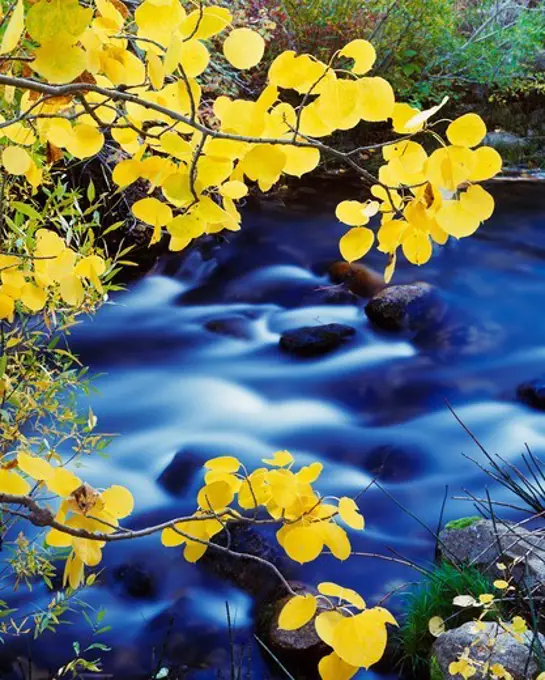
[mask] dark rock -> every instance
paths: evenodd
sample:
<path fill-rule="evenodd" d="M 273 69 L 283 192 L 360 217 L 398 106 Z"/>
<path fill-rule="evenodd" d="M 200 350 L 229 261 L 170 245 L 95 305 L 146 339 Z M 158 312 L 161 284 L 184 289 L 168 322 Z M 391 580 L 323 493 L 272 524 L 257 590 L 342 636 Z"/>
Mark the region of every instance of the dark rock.
<path fill-rule="evenodd" d="M 317 634 L 314 625 L 314 618 L 301 628 L 294 631 L 286 631 L 278 628 L 278 619 L 281 611 L 291 596 L 283 585 L 274 594 L 269 602 L 265 603 L 257 611 L 257 625 L 258 635 L 268 648 L 282 663 L 288 669 L 292 676 L 300 680 L 314 680 L 318 678 L 317 666 L 321 658 L 332 650 L 321 641 Z M 292 581 L 288 583 L 297 594 L 310 593 L 314 595 L 318 594 L 315 589 L 302 583 Z M 325 609 L 319 605 L 317 614 Z"/>
<path fill-rule="evenodd" d="M 291 354 L 302 357 L 312 357 L 322 355 L 330 352 L 336 349 L 348 339 L 354 335 L 356 331 L 352 327 L 340 324 L 333 323 L 312 327 L 304 327 L 288 331 L 282 334 L 279 342 L 281 349 Z"/>
<path fill-rule="evenodd" d="M 492 131 L 487 134 L 482 144 L 498 149 L 517 148 L 526 146 L 528 144 L 528 140 L 506 131 Z"/>
<path fill-rule="evenodd" d="M 361 264 L 339 261 L 332 264 L 329 270 L 330 277 L 333 283 L 346 285 L 351 292 L 359 296 L 367 298 L 374 296 L 387 287 L 382 276 L 371 269 Z"/>
<path fill-rule="evenodd" d="M 172 494 L 177 496 L 182 494 L 187 487 L 195 473 L 202 468 L 203 463 L 203 459 L 190 451 L 182 450 L 177 452 L 167 467 L 162 472 L 157 481 L 165 490 Z"/>
<path fill-rule="evenodd" d="M 115 582 L 121 586 L 125 593 L 135 598 L 153 598 L 157 593 L 157 588 L 154 576 L 150 572 L 146 567 L 136 564 L 123 564 L 116 568 L 113 573 L 113 578 Z"/>
<path fill-rule="evenodd" d="M 545 377 L 541 377 L 521 384 L 517 389 L 517 395 L 519 400 L 536 409 L 545 410 Z"/>
<path fill-rule="evenodd" d="M 434 328 L 440 325 L 447 311 L 447 305 L 435 288 L 427 283 L 420 282 L 412 284 L 391 286 L 385 289 L 373 297 L 365 307 L 365 311 L 368 317 L 375 325 L 384 330 L 391 331 L 418 331 L 424 328 Z"/>
<path fill-rule="evenodd" d="M 251 330 L 248 323 L 248 319 L 241 316 L 231 316 L 222 318 L 209 320 L 205 324 L 206 330 L 216 334 L 237 339 L 246 340 L 251 339 L 252 335 Z"/>
<path fill-rule="evenodd" d="M 542 600 L 545 596 L 545 536 L 542 531 L 533 532 L 510 523 L 488 520 L 484 519 L 459 528 L 452 527 L 443 529 L 439 536 L 439 548 L 442 558 L 456 563 L 472 565 L 495 578 L 504 578 L 506 574 L 497 568 L 498 561 L 504 563 L 515 581 L 519 583 L 524 582 L 527 587 L 533 591 L 535 600 Z"/>
<path fill-rule="evenodd" d="M 285 576 L 289 577 L 294 567 L 280 548 L 273 533 L 270 537 L 246 523 L 229 523 L 228 530 L 223 531 L 214 538 L 213 542 L 221 546 L 228 546 L 234 552 L 259 557 L 260 561 L 247 557 L 237 557 L 210 547 L 198 563 L 219 578 L 229 581 L 245 592 L 249 593 L 258 600 L 269 599 L 278 587 L 278 578 L 273 571 L 263 560 L 277 567 Z"/>
<path fill-rule="evenodd" d="M 416 451 L 412 451 L 404 447 L 393 445 L 384 445 L 371 450 L 365 457 L 363 463 L 363 468 L 378 480 L 391 483 L 400 483 L 414 478 L 419 472 L 422 466 L 422 452 Z"/>
<path fill-rule="evenodd" d="M 432 653 L 442 674 L 445 679 L 461 680 L 462 674 L 452 675 L 449 671 L 449 665 L 457 661 L 465 649 L 469 650 L 469 658 L 475 662 L 476 673 L 472 677 L 477 680 L 491 677 L 489 672 L 484 670 L 484 665 L 501 664 L 508 673 L 516 680 L 529 680 L 535 678 L 539 671 L 538 658 L 539 651 L 545 642 L 545 637 L 539 634 L 539 640 L 535 639 L 531 630 L 516 638 L 513 633 L 496 623 L 486 622 L 482 624 L 482 630 L 477 629 L 474 622 L 469 622 L 455 629 L 447 631 L 438 637 L 434 643 Z"/>

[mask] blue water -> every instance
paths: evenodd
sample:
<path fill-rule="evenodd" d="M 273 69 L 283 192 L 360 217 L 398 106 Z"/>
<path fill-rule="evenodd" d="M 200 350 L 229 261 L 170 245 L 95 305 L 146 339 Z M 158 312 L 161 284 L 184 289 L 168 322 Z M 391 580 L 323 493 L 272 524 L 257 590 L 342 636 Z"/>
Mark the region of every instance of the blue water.
<path fill-rule="evenodd" d="M 545 372 L 545 316 L 542 312 L 545 287 L 545 194 L 540 186 L 512 184 L 494 189 L 498 203 L 496 215 L 474 238 L 442 248 L 423 270 L 400 264 L 395 283 L 425 280 L 440 287 L 465 332 L 464 337 L 421 348 L 409 337 L 380 333 L 370 326 L 363 311 L 365 300 L 353 299 L 335 303 L 325 269 L 338 255 L 336 243 L 342 231 L 325 199 L 310 197 L 294 211 L 274 203 L 247 210 L 244 230 L 219 247 L 210 245 L 204 257 L 196 253 L 162 259 L 154 271 L 111 300 L 95 318 L 84 322 L 73 335 L 72 347 L 93 370 L 104 375 L 95 381 L 102 394 L 90 399 L 101 431 L 118 434 L 106 460 L 91 458 L 79 474 L 98 487 L 120 482 L 131 489 L 138 504 L 131 526 L 142 526 L 192 511 L 201 479 L 198 464 L 215 455 L 234 454 L 252 468 L 274 450 L 289 448 L 301 464 L 320 459 L 326 468 L 318 488 L 325 494 L 354 495 L 366 488 L 383 462 L 382 488 L 435 531 L 447 485 L 448 497 L 444 520 L 475 513 L 470 503 L 451 499 L 470 490 L 480 494 L 489 481 L 463 454 L 480 455 L 447 408 L 446 399 L 487 448 L 514 462 L 527 442 L 538 455 L 545 451 L 545 418 L 514 400 L 517 383 Z M 225 606 L 228 601 L 238 640 L 251 641 L 253 618 L 251 597 L 202 568 L 185 564 L 178 551 L 161 548 L 157 537 L 106 547 L 102 584 L 84 595 L 92 607 L 105 607 L 112 630 L 99 638 L 113 649 L 103 657 L 106 677 L 147 679 L 160 662 L 166 638 L 164 662 L 186 665 L 188 678 L 217 678 L 217 668 L 225 668 L 229 650 Z M 372 487 L 360 498 L 368 529 L 352 537 L 354 550 L 389 555 L 395 552 L 426 566 L 434 559 L 434 537 L 380 489 Z M 415 571 L 397 564 L 357 556 L 344 563 L 325 557 L 294 574 L 309 583 L 332 579 L 355 588 L 372 604 L 396 591 L 386 604 L 398 612 L 406 586 L 418 577 Z M 279 334 L 290 328 L 332 322 L 350 324 L 358 330 L 354 339 L 329 356 L 303 362 L 278 351 Z M 19 639 L 5 644 L 6 655 L 31 653 L 36 669 L 53 668 L 70 659 L 71 641 L 88 635 L 89 627 L 80 622 L 38 640 Z M 179 450 L 195 463 L 182 495 L 174 498 L 156 480 Z M 206 322 L 234 316 L 247 337 L 238 340 L 208 331 Z M 143 594 L 128 594 L 123 572 L 136 564 L 152 586 Z M 252 654 L 252 678 L 265 678 L 267 673 L 255 648 Z M 20 597 L 20 604 L 47 603 L 47 595 L 37 591 Z M 384 263 L 373 254 L 368 263 L 380 269 Z M 501 489 L 492 489 L 496 500 L 507 500 Z"/>

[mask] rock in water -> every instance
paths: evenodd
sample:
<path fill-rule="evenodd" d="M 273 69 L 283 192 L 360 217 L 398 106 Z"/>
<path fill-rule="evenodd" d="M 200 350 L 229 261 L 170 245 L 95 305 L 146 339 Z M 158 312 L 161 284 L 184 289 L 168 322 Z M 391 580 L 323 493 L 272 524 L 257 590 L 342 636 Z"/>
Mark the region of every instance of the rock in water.
<path fill-rule="evenodd" d="M 157 481 L 164 489 L 173 495 L 178 496 L 183 494 L 191 482 L 193 477 L 197 472 L 202 469 L 203 462 L 207 458 L 201 457 L 189 450 L 182 450 L 177 452 L 169 464 L 160 475 Z"/>
<path fill-rule="evenodd" d="M 369 298 L 375 295 L 384 289 L 386 285 L 382 276 L 373 270 L 361 264 L 349 263 L 343 261 L 339 261 L 332 264 L 329 270 L 330 277 L 333 283 L 340 284 L 345 284 L 351 292 L 359 296 Z"/>
<path fill-rule="evenodd" d="M 545 377 L 541 377 L 521 384 L 517 389 L 517 395 L 519 400 L 536 409 L 545 410 Z"/>
<path fill-rule="evenodd" d="M 375 325 L 384 330 L 393 331 L 417 331 L 424 328 L 428 329 L 439 326 L 447 313 L 447 306 L 435 287 L 423 282 L 418 282 L 413 284 L 390 286 L 373 297 L 365 307 L 365 311 L 368 317 Z"/>
<path fill-rule="evenodd" d="M 476 680 L 482 680 L 490 677 L 489 672 L 484 670 L 485 664 L 489 667 L 499 663 L 515 680 L 529 680 L 535 678 L 539 670 L 537 655 L 545 642 L 545 637 L 539 634 L 539 640 L 534 639 L 534 633 L 529 631 L 516 638 L 513 633 L 502 628 L 499 624 L 490 622 L 482 623 L 482 630 L 478 629 L 472 621 L 458 628 L 445 632 L 436 639 L 431 652 L 444 678 L 461 679 L 461 674 L 452 675 L 449 671 L 449 665 L 458 660 L 465 649 L 469 649 L 469 659 L 473 660 L 476 672 L 472 677 Z"/>
<path fill-rule="evenodd" d="M 250 324 L 248 319 L 240 315 L 238 316 L 232 316 L 213 319 L 206 322 L 204 327 L 210 332 L 215 334 L 242 340 L 246 340 L 251 339 L 252 335 Z"/>
<path fill-rule="evenodd" d="M 354 328 L 343 324 L 332 323 L 313 327 L 303 327 L 285 332 L 282 335 L 279 342 L 281 349 L 288 353 L 302 357 L 314 357 L 328 353 L 336 349 L 348 339 L 355 335 L 356 332 Z"/>
<path fill-rule="evenodd" d="M 515 581 L 519 583 L 524 581 L 527 587 L 533 591 L 536 602 L 545 599 L 545 537 L 542 532 L 533 532 L 510 523 L 487 520 L 482 519 L 457 528 L 453 522 L 439 534 L 439 550 L 443 559 L 459 564 L 469 564 L 496 578 L 504 578 L 504 574 L 496 566 L 498 562 L 503 562 L 508 566 Z"/>

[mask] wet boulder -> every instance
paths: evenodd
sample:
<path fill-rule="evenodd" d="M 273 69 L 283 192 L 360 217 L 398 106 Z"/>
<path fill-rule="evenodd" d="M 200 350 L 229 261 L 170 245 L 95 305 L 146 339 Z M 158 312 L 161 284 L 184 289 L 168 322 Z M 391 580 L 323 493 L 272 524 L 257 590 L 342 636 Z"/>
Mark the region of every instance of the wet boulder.
<path fill-rule="evenodd" d="M 457 680 L 461 680 L 462 674 L 451 674 L 449 670 L 450 664 L 457 662 L 464 651 L 468 650 L 469 662 L 477 671 L 471 676 L 476 680 L 482 680 L 491 676 L 485 668 L 499 663 L 515 680 L 529 680 L 535 678 L 540 669 L 538 655 L 545 642 L 545 638 L 540 633 L 538 641 L 531 630 L 516 637 L 512 632 L 493 622 L 483 622 L 478 629 L 474 622 L 468 622 L 458 628 L 445 632 L 435 640 L 432 650 L 432 663 L 442 678 Z"/>
<path fill-rule="evenodd" d="M 282 630 L 278 626 L 278 619 L 283 608 L 292 596 L 284 586 L 280 586 L 269 600 L 258 609 L 256 619 L 258 636 L 266 646 L 286 667 L 292 675 L 300 680 L 313 680 L 318 677 L 317 668 L 320 659 L 331 651 L 318 636 L 315 629 L 315 616 L 304 627 L 291 631 Z M 313 595 L 319 594 L 315 589 L 303 583 L 291 581 L 289 585 L 296 594 L 303 595 L 309 593 Z M 317 615 L 324 610 L 323 606 L 318 605 Z"/>
<path fill-rule="evenodd" d="M 343 284 L 353 293 L 358 296 L 368 298 L 372 297 L 387 287 L 382 276 L 373 270 L 361 264 L 339 261 L 332 264 L 328 271 L 332 282 L 336 284 Z"/>
<path fill-rule="evenodd" d="M 517 387 L 517 396 L 520 401 L 538 410 L 545 410 L 545 376 L 523 383 Z"/>
<path fill-rule="evenodd" d="M 331 323 L 318 326 L 303 327 L 287 331 L 282 334 L 279 343 L 281 349 L 287 353 L 304 358 L 320 356 L 326 354 L 335 350 L 355 335 L 356 331 L 353 327 L 336 323 Z"/>
<path fill-rule="evenodd" d="M 439 327 L 444 319 L 447 312 L 447 305 L 436 288 L 424 282 L 419 282 L 411 284 L 391 286 L 383 290 L 373 297 L 365 307 L 365 311 L 371 322 L 381 329 L 388 331 L 418 331 L 424 328 L 428 329 Z"/>
<path fill-rule="evenodd" d="M 531 531 L 511 523 L 481 519 L 476 521 L 466 522 L 451 522 L 439 533 L 439 550 L 442 558 L 455 563 L 471 565 L 496 578 L 504 578 L 505 574 L 496 567 L 499 562 L 506 564 L 516 582 L 525 584 L 534 594 L 536 600 L 543 600 L 545 596 L 545 537 L 542 532 Z"/>
<path fill-rule="evenodd" d="M 278 586 L 278 577 L 269 565 L 273 565 L 283 574 L 289 578 L 293 571 L 294 566 L 281 549 L 273 533 L 269 535 L 246 523 L 238 522 L 231 522 L 224 531 L 214 537 L 212 542 L 223 547 L 229 547 L 230 553 L 210 547 L 198 563 L 208 571 L 221 579 L 230 582 L 238 588 L 251 595 L 258 601 L 269 599 Z"/>
<path fill-rule="evenodd" d="M 161 487 L 174 496 L 179 496 L 186 490 L 193 477 L 202 467 L 204 459 L 193 452 L 189 450 L 181 450 L 176 453 L 169 464 L 160 475 L 157 481 Z"/>

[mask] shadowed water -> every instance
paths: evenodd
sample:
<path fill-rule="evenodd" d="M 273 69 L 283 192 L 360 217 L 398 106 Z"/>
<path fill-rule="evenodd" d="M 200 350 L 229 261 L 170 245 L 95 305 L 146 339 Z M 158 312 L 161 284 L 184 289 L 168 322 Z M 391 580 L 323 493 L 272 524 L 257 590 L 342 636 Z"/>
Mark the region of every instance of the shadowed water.
<path fill-rule="evenodd" d="M 277 449 L 289 449 L 302 465 L 319 459 L 326 468 L 318 487 L 323 494 L 354 495 L 366 488 L 377 473 L 385 492 L 373 486 L 360 498 L 368 529 L 352 536 L 354 551 L 402 555 L 425 565 L 434 559 L 435 537 L 398 505 L 404 506 L 435 531 L 447 484 L 449 498 L 467 489 L 480 492 L 488 480 L 462 453 L 480 456 L 446 407 L 447 400 L 488 449 L 514 461 L 527 442 L 538 455 L 545 451 L 545 417 L 514 401 L 516 384 L 545 372 L 545 316 L 542 311 L 545 287 L 545 195 L 541 187 L 513 184 L 497 189 L 498 211 L 474 238 L 446 246 L 423 270 L 401 265 L 395 279 L 399 283 L 423 279 L 442 288 L 459 324 L 456 333 L 415 344 L 411 338 L 381 333 L 371 327 L 362 309 L 366 301 L 333 295 L 325 270 L 338 255 L 336 243 L 343 230 L 332 215 L 332 207 L 284 209 L 275 204 L 247 210 L 243 232 L 207 254 L 165 258 L 153 273 L 114 298 L 94 319 L 84 322 L 73 335 L 72 347 L 94 371 L 106 373 L 96 381 L 102 395 L 90 400 L 102 431 L 120 434 L 109 450 L 110 459 L 92 458 L 80 475 L 99 488 L 117 482 L 130 487 L 138 506 L 129 526 L 140 527 L 192 511 L 202 477 L 198 465 L 214 455 L 233 454 L 251 468 Z M 187 666 L 187 678 L 217 678 L 217 668 L 226 669 L 229 649 L 225 605 L 227 600 L 239 641 L 252 639 L 252 600 L 245 593 L 199 566 L 186 565 L 176 550 L 166 550 L 155 537 L 106 547 L 102 584 L 85 594 L 90 605 L 107 609 L 105 620 L 113 629 L 99 638 L 113 649 L 104 656 L 105 672 L 116 678 L 146 678 L 163 660 Z M 358 589 L 370 604 L 399 589 L 386 604 L 399 611 L 403 584 L 414 580 L 417 573 L 401 565 L 356 556 L 343 564 L 327 556 L 295 572 L 297 578 L 313 583 L 330 579 Z M 352 325 L 358 333 L 341 348 L 328 356 L 310 360 L 297 359 L 278 351 L 279 335 L 290 328 L 334 322 Z M 35 641 L 7 640 L 4 656 L 30 653 L 37 668 L 53 668 L 68 660 L 73 640 L 89 637 L 89 627 L 81 621 Z M 187 458 L 179 496 L 172 495 L 156 480 L 180 450 Z M 467 502 L 448 500 L 444 520 L 475 513 Z M 49 601 L 40 589 L 19 596 L 19 605 Z M 207 330 L 227 318 L 239 337 L 231 337 Z M 253 679 L 267 677 L 261 658 L 252 650 Z M 373 254 L 368 263 L 381 269 L 384 263 Z"/>

